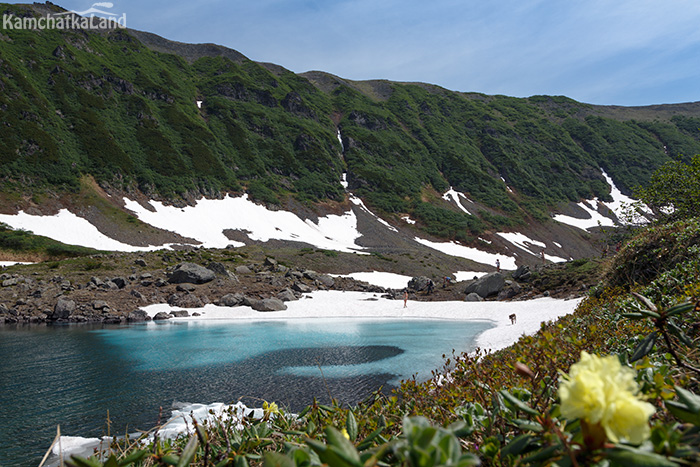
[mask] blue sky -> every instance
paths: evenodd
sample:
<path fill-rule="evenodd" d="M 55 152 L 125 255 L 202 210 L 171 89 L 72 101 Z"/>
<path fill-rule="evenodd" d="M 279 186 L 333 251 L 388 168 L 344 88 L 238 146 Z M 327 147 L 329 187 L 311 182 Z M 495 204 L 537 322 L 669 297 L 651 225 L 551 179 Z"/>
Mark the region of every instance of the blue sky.
<path fill-rule="evenodd" d="M 180 1 L 113 0 L 112 12 L 127 14 L 127 27 L 149 31 L 173 40 L 192 43 L 214 42 L 237 50 L 253 60 L 276 63 L 296 72 L 323 70 L 351 80 L 380 79 L 429 82 L 453 90 L 522 97 L 539 94 L 564 95 L 580 101 L 597 104 L 636 105 L 700 101 L 700 1 L 696 0 L 433 0 L 429 1 L 395 0 L 226 0 Z M 53 0 L 65 8 L 80 11 L 90 8 L 92 0 Z"/>

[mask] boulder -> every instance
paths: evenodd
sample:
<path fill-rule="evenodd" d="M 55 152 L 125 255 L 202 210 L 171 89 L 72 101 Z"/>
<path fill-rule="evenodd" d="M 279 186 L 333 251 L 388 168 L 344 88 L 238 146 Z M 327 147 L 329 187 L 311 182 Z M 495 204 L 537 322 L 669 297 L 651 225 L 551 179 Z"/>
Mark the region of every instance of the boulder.
<path fill-rule="evenodd" d="M 252 271 L 246 266 L 239 266 L 235 268 L 236 275 L 237 274 L 250 274 Z"/>
<path fill-rule="evenodd" d="M 430 279 L 424 276 L 418 276 L 412 278 L 407 285 L 410 289 L 417 291 L 427 290 Z"/>
<path fill-rule="evenodd" d="M 99 278 L 95 276 L 94 276 L 90 278 L 90 283 L 94 284 L 95 286 L 99 287 L 104 285 L 104 282 Z"/>
<path fill-rule="evenodd" d="M 168 303 L 172 306 L 184 308 L 197 308 L 205 306 L 200 298 L 193 294 L 185 294 L 173 300 L 169 300 Z"/>
<path fill-rule="evenodd" d="M 177 291 L 184 292 L 192 292 L 196 290 L 196 286 L 193 284 L 188 283 L 184 283 L 182 284 L 178 284 L 176 288 Z"/>
<path fill-rule="evenodd" d="M 146 261 L 142 259 L 136 259 L 134 262 L 135 265 L 143 267 L 146 267 L 147 265 Z"/>
<path fill-rule="evenodd" d="M 325 274 L 321 274 L 319 275 L 318 275 L 316 280 L 321 284 L 325 286 L 326 287 L 332 287 L 335 283 L 334 279 L 329 275 Z"/>
<path fill-rule="evenodd" d="M 219 301 L 219 306 L 225 306 L 232 307 L 241 306 L 244 302 L 245 298 L 242 294 L 238 293 L 230 293 L 221 297 Z"/>
<path fill-rule="evenodd" d="M 517 282 L 510 281 L 506 281 L 506 286 L 498 293 L 497 300 L 507 300 L 516 296 L 522 290 L 520 286 Z"/>
<path fill-rule="evenodd" d="M 302 293 L 307 293 L 312 292 L 313 289 L 309 286 L 300 282 L 295 282 L 292 286 L 292 290 Z"/>
<path fill-rule="evenodd" d="M 127 321 L 132 322 L 148 321 L 151 320 L 151 319 L 145 311 L 141 309 L 138 309 L 131 312 L 127 315 Z"/>
<path fill-rule="evenodd" d="M 252 308 L 257 311 L 264 312 L 269 312 L 286 310 L 287 306 L 280 299 L 276 298 L 266 298 L 261 300 L 251 299 L 246 300 L 248 305 Z"/>
<path fill-rule="evenodd" d="M 8 287 L 13 286 L 18 284 L 18 279 L 16 278 L 8 278 L 10 279 L 3 280 L 2 283 L 2 287 Z"/>
<path fill-rule="evenodd" d="M 171 284 L 189 283 L 196 284 L 200 284 L 212 281 L 215 277 L 215 273 L 211 270 L 197 264 L 186 262 L 184 262 L 177 265 L 171 274 L 168 280 Z"/>
<path fill-rule="evenodd" d="M 102 321 L 105 324 L 119 324 L 122 322 L 123 318 L 122 316 L 111 314 L 107 314 Z"/>
<path fill-rule="evenodd" d="M 318 277 L 318 273 L 312 270 L 304 270 L 302 274 L 305 277 L 308 279 L 312 280 L 316 280 Z"/>
<path fill-rule="evenodd" d="M 528 265 L 520 265 L 512 274 L 513 279 L 520 281 L 527 282 L 531 277 L 531 271 Z"/>
<path fill-rule="evenodd" d="M 465 298 L 465 301 L 470 302 L 479 302 L 485 300 L 478 294 L 473 292 L 468 294 L 467 294 Z"/>
<path fill-rule="evenodd" d="M 505 279 L 504 275 L 498 272 L 494 272 L 481 277 L 467 286 L 465 290 L 464 294 L 476 293 L 483 298 L 498 294 L 502 290 L 505 285 Z"/>
<path fill-rule="evenodd" d="M 226 277 L 230 277 L 230 273 L 227 269 L 222 263 L 218 262 L 213 262 L 212 260 L 207 266 L 207 268 L 216 274 L 219 275 Z"/>
<path fill-rule="evenodd" d="M 170 312 L 171 316 L 176 317 L 188 317 L 190 316 L 188 311 L 186 310 L 174 310 Z"/>
<path fill-rule="evenodd" d="M 168 313 L 164 312 L 158 312 L 153 318 L 154 321 L 160 320 L 164 320 L 171 319 L 172 316 Z"/>
<path fill-rule="evenodd" d="M 294 301 L 298 299 L 292 290 L 288 288 L 286 288 L 277 294 L 277 298 L 283 301 L 284 302 L 290 301 Z"/>
<path fill-rule="evenodd" d="M 100 310 L 100 311 L 111 308 L 110 307 L 109 305 L 106 301 L 102 300 L 95 300 L 92 305 L 93 309 L 96 310 Z"/>
<path fill-rule="evenodd" d="M 269 257 L 266 257 L 264 262 L 263 265 L 267 268 L 271 270 L 276 270 L 278 266 L 278 262 L 273 258 Z"/>
<path fill-rule="evenodd" d="M 67 297 L 61 296 L 58 300 L 55 306 L 52 315 L 48 318 L 51 320 L 68 319 L 72 313 L 76 311 L 76 303 L 72 300 L 68 299 Z"/>
<path fill-rule="evenodd" d="M 123 277 L 116 277 L 112 279 L 112 281 L 119 289 L 123 289 L 128 283 L 127 279 Z"/>

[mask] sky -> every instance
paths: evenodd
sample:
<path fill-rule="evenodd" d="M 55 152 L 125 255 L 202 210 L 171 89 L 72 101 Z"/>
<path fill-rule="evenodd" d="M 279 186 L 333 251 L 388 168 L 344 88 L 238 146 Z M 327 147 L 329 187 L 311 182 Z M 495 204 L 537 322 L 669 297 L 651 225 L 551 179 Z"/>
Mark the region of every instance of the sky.
<path fill-rule="evenodd" d="M 152 32 L 172 40 L 191 43 L 215 43 L 232 48 L 254 60 L 275 63 L 295 72 L 322 70 L 350 80 L 384 79 L 435 84 L 451 90 L 523 97 L 542 94 L 564 95 L 585 103 L 612 105 L 643 105 L 700 101 L 700 1 L 696 0 L 347 0 L 154 0 L 112 0 L 113 7 L 102 9 L 126 16 L 127 27 Z M 53 0 L 57 4 L 74 11 L 85 11 L 93 5 L 91 0 Z"/>

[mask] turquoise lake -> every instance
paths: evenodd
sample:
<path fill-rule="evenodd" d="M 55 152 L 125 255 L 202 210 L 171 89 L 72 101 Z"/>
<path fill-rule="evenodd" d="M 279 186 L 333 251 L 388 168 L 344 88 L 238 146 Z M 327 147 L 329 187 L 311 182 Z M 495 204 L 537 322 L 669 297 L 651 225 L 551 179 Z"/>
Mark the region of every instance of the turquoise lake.
<path fill-rule="evenodd" d="M 105 435 L 108 413 L 113 434 L 148 429 L 168 419 L 173 405 L 183 403 L 242 402 L 250 407 L 259 407 L 263 400 L 274 401 L 290 410 L 298 410 L 312 402 L 313 397 L 326 403 L 330 396 L 349 404 L 357 403 L 381 387 L 389 388 L 406 378 L 428 379 L 444 362 L 443 354 L 473 350 L 476 336 L 491 327 L 490 323 L 443 320 L 397 319 L 291 319 L 258 321 L 184 321 L 108 327 L 74 326 L 0 327 L 0 466 L 37 465 L 54 437 L 59 424 L 64 435 L 94 437 Z"/>

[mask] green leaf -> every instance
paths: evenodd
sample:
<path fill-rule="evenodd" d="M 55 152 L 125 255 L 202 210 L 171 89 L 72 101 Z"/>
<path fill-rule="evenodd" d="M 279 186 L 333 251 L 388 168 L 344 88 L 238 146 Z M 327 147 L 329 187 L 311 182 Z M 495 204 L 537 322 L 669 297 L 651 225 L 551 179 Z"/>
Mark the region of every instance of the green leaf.
<path fill-rule="evenodd" d="M 543 428 L 541 424 L 533 421 L 520 419 L 516 419 L 512 421 L 518 428 L 522 430 L 526 430 L 536 432 L 542 432 Z"/>
<path fill-rule="evenodd" d="M 676 467 L 679 465 L 663 456 L 653 453 L 639 450 L 635 448 L 624 446 L 618 446 L 614 448 L 606 450 L 607 458 L 611 460 L 613 466 L 636 467 Z"/>
<path fill-rule="evenodd" d="M 677 305 L 672 307 L 666 311 L 666 316 L 670 317 L 682 314 L 693 309 L 694 305 L 693 303 L 685 303 Z"/>
<path fill-rule="evenodd" d="M 353 413 L 350 409 L 348 411 L 346 422 L 346 430 L 350 439 L 350 441 L 354 441 L 357 437 L 358 433 L 358 427 L 357 422 Z"/>
<path fill-rule="evenodd" d="M 690 391 L 678 386 L 674 387 L 679 398 L 683 403 L 687 405 L 690 410 L 696 413 L 700 413 L 700 396 L 697 395 Z"/>
<path fill-rule="evenodd" d="M 669 321 L 667 324 L 672 334 L 679 338 L 684 345 L 688 346 L 692 346 L 692 341 L 683 330 L 673 323 Z"/>
<path fill-rule="evenodd" d="M 197 436 L 191 436 L 183 451 L 178 463 L 177 462 L 177 467 L 186 467 L 190 465 L 196 454 L 199 444 Z"/>
<path fill-rule="evenodd" d="M 71 455 L 71 460 L 66 462 L 70 466 L 74 465 L 78 467 L 102 467 L 102 463 L 95 459 L 91 458 L 87 459 L 83 457 L 75 455 Z"/>
<path fill-rule="evenodd" d="M 115 454 L 111 454 L 108 459 L 104 462 L 103 467 L 118 467 L 119 465 Z"/>
<path fill-rule="evenodd" d="M 522 459 L 521 464 L 531 464 L 540 465 L 545 464 L 544 460 L 545 461 L 550 459 L 557 454 L 561 447 L 560 445 L 553 445 L 540 450 Z"/>
<path fill-rule="evenodd" d="M 539 412 L 533 409 L 527 404 L 511 394 L 507 390 L 502 390 L 498 392 L 505 400 L 508 403 L 512 404 L 516 409 L 531 415 L 539 415 Z"/>
<path fill-rule="evenodd" d="M 139 461 L 148 454 L 149 450 L 139 450 L 132 453 L 120 461 L 119 462 L 119 466 L 127 466 L 130 464 L 135 463 Z"/>
<path fill-rule="evenodd" d="M 295 462 L 287 456 L 277 452 L 267 452 L 264 456 L 263 467 L 296 467 Z"/>
<path fill-rule="evenodd" d="M 636 320 L 642 319 L 646 317 L 641 313 L 631 312 L 629 313 L 622 313 L 622 316 L 629 319 Z"/>
<path fill-rule="evenodd" d="M 657 335 L 657 331 L 653 331 L 638 344 L 635 349 L 633 354 L 630 359 L 630 363 L 638 360 L 649 354 L 653 349 L 656 339 Z"/>
<path fill-rule="evenodd" d="M 527 434 L 523 434 L 516 437 L 507 444 L 501 451 L 501 456 L 514 455 L 518 455 L 522 453 L 533 442 L 534 438 L 533 436 Z"/>
<path fill-rule="evenodd" d="M 364 440 L 360 442 L 357 448 L 361 451 L 365 450 L 366 449 L 371 446 L 372 442 L 380 435 L 384 428 L 385 427 L 379 427 L 367 436 Z"/>

